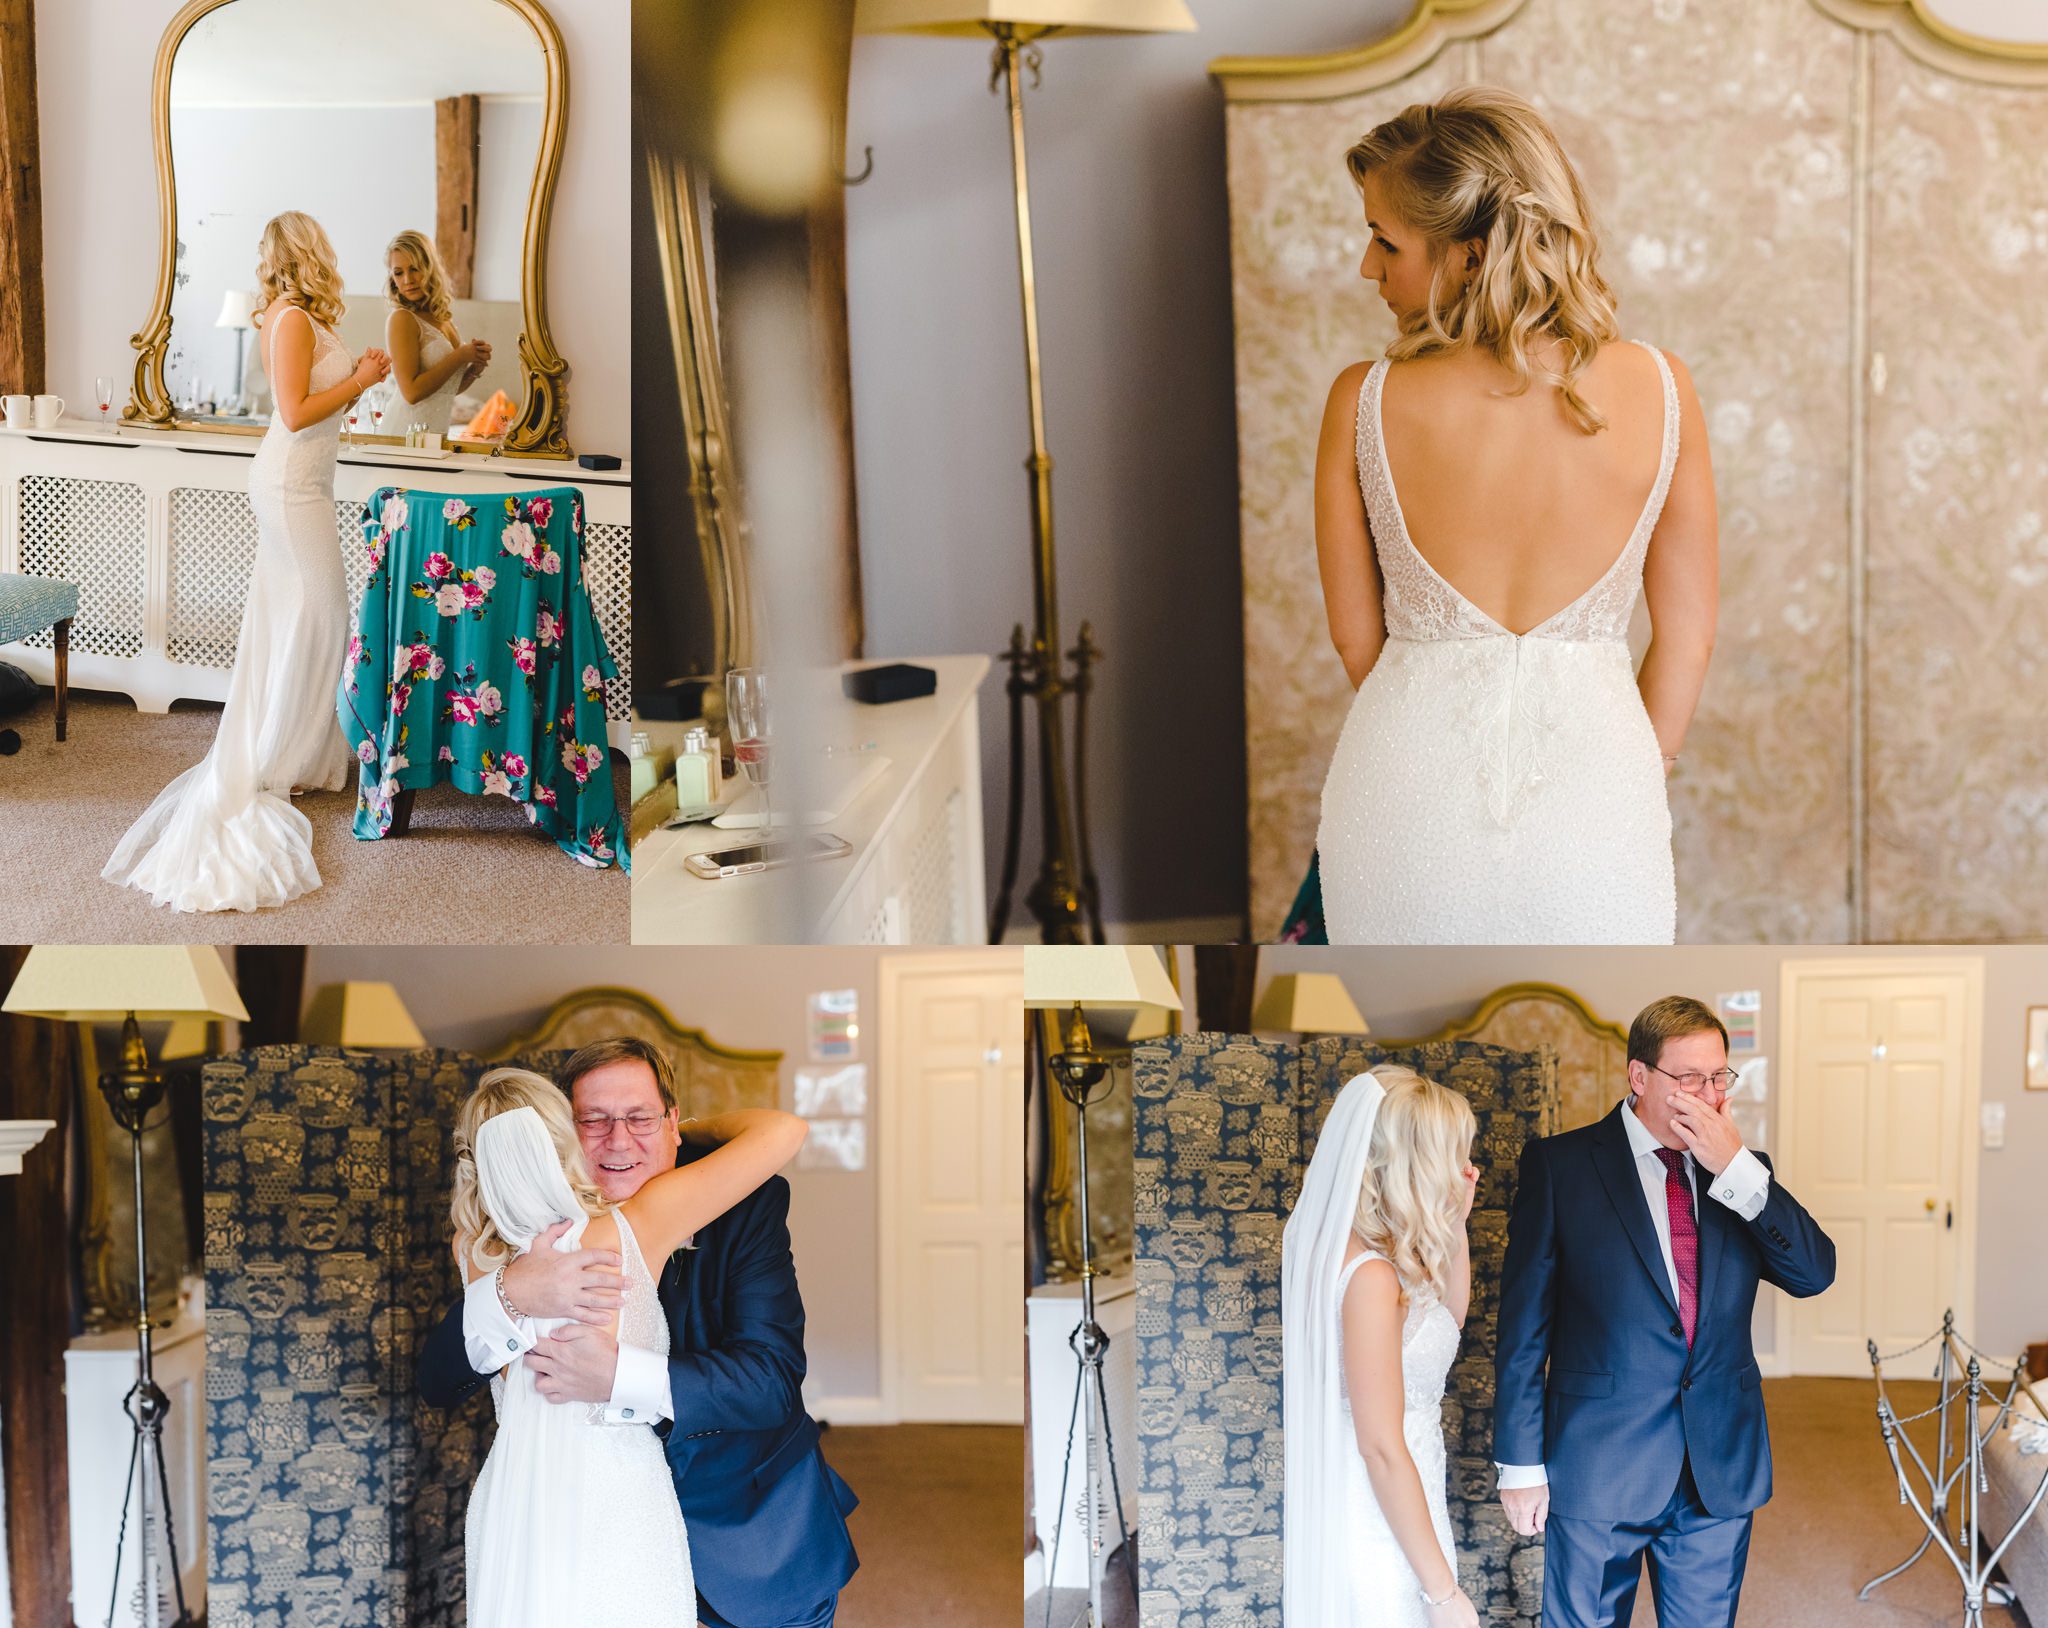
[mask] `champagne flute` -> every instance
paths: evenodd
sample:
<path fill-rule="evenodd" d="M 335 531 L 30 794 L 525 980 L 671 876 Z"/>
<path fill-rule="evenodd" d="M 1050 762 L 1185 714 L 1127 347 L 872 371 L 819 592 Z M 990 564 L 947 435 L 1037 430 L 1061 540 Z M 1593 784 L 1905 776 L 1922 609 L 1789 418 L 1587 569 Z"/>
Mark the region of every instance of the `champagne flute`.
<path fill-rule="evenodd" d="M 385 393 L 381 384 L 371 398 L 371 405 L 373 424 L 373 433 L 381 433 L 381 421 L 385 411 L 386 401 Z"/>
<path fill-rule="evenodd" d="M 734 668 L 726 676 L 727 713 L 735 760 L 751 783 L 759 788 L 762 802 L 764 842 L 773 838 L 773 819 L 770 786 L 771 753 L 770 748 L 771 722 L 767 671 L 759 668 Z"/>
<path fill-rule="evenodd" d="M 107 424 L 107 416 L 110 409 L 114 385 L 113 379 L 108 376 L 98 376 L 95 380 L 95 396 L 100 414 L 103 430 Z"/>

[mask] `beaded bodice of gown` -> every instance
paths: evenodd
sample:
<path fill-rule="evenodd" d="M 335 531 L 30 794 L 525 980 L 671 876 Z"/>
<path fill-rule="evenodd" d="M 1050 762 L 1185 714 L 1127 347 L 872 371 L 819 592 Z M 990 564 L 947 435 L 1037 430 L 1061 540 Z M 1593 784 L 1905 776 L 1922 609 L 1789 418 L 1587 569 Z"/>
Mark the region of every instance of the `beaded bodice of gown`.
<path fill-rule="evenodd" d="M 449 434 L 462 381 L 463 369 L 458 367 L 429 395 L 416 402 L 407 402 L 393 384 L 393 395 L 386 416 L 397 421 L 388 428 L 401 435 L 411 423 L 420 422 L 429 430 L 445 436 Z M 455 346 L 439 328 L 416 313 L 401 308 L 393 313 L 395 320 L 412 322 L 419 337 L 419 366 L 423 370 L 436 364 L 450 354 Z"/>
<path fill-rule="evenodd" d="M 1356 434 L 1357 476 L 1380 572 L 1387 642 L 1347 713 L 1324 785 L 1319 836 L 1326 921 L 1335 942 L 1670 942 L 1675 930 L 1675 895 L 1662 755 L 1638 692 L 1627 638 L 1647 555 L 1677 462 L 1679 428 L 1675 380 L 1662 353 L 1645 344 L 1660 374 L 1662 425 L 1658 468 L 1635 524 L 1598 581 L 1527 633 L 1513 634 L 1475 605 L 1422 557 L 1409 536 L 1385 446 L 1381 402 L 1390 363 L 1369 367 L 1359 393 Z"/>
<path fill-rule="evenodd" d="M 468 1504 L 465 1527 L 469 1622 L 477 1628 L 557 1628 L 564 1622 L 604 1623 L 609 1628 L 667 1628 L 695 1621 L 696 1596 L 687 1535 L 662 1441 L 649 1423 L 611 1422 L 603 1405 L 558 1406 L 539 1396 L 523 1358 L 493 1376 L 490 1388 L 499 1428 Z M 616 1338 L 667 1358 L 671 1338 L 653 1274 L 626 1215 L 616 1210 L 624 1294 Z M 536 1333 L 551 1331 L 560 1323 L 536 1319 Z"/>
<path fill-rule="evenodd" d="M 1441 1417 L 1447 1377 L 1459 1351 L 1460 1329 L 1439 1299 L 1414 1290 L 1404 1313 L 1401 1347 L 1403 1437 L 1419 1476 L 1439 1543 L 1456 1568 L 1456 1551 L 1447 1509 L 1447 1458 Z M 1427 1628 L 1418 1575 L 1385 1520 L 1362 1456 L 1354 1451 L 1347 1462 L 1347 1531 L 1354 1536 L 1348 1548 L 1350 1618 L 1341 1628 Z M 1356 1439 L 1339 1321 L 1338 1348 L 1341 1424 L 1352 1444 Z M 1383 1258 L 1367 1250 L 1346 1263 L 1340 1278 L 1339 1303 L 1354 1273 L 1369 1260 Z"/>

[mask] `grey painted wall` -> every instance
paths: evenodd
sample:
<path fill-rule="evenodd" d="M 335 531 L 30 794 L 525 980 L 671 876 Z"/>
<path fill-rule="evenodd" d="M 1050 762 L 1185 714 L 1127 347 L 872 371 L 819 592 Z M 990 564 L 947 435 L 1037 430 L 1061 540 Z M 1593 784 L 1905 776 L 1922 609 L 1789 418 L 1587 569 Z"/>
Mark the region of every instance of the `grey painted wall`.
<path fill-rule="evenodd" d="M 1046 41 L 1043 83 L 1025 102 L 1064 638 L 1089 618 L 1105 651 L 1092 726 L 1093 829 L 1106 916 L 1127 923 L 1242 914 L 1246 903 L 1244 730 L 1234 391 L 1222 100 L 1205 68 L 1219 54 L 1327 52 L 1378 37 L 1406 15 L 1406 0 L 1191 0 L 1200 31 L 1184 36 L 1082 37 Z M 873 178 L 848 192 L 848 292 L 868 656 L 1000 650 L 1031 608 L 1028 431 L 1007 125 L 1000 98 L 988 94 L 988 50 L 973 42 L 879 35 L 855 41 L 848 132 L 851 169 L 874 147 Z M 997 868 L 1008 770 L 1000 669 L 982 695 L 990 878 Z M 1029 826 L 1025 881 L 1038 851 Z"/>
<path fill-rule="evenodd" d="M 1510 982 L 1542 980 L 1577 992 L 1601 1018 L 1626 1025 L 1643 1006 L 1666 993 L 1687 993 L 1710 1001 L 1721 991 L 1756 988 L 1765 995 L 1758 1050 L 1778 1059 L 1779 970 L 1786 960 L 1809 952 L 1781 947 L 1677 947 L 1650 955 L 1627 949 L 1514 948 L 1373 950 L 1270 948 L 1261 953 L 1261 974 L 1307 969 L 1338 972 L 1376 1033 L 1397 1037 L 1428 1033 L 1470 1012 L 1487 992 Z M 2048 1276 L 2040 1266 L 2046 1227 L 2039 1195 L 2048 1176 L 2048 1092 L 2023 1090 L 2025 1008 L 2048 1003 L 2048 947 L 1830 949 L 1826 958 L 1949 955 L 1981 956 L 1985 963 L 1981 1102 L 2007 1106 L 2006 1147 L 1979 1150 L 1976 1327 L 1961 1331 L 1986 1351 L 2011 1353 L 2048 1337 Z M 1758 1350 L 1772 1348 L 1768 1295 L 1759 1303 Z M 1784 1085 L 1781 1077 L 1773 1094 L 1773 1114 Z"/>

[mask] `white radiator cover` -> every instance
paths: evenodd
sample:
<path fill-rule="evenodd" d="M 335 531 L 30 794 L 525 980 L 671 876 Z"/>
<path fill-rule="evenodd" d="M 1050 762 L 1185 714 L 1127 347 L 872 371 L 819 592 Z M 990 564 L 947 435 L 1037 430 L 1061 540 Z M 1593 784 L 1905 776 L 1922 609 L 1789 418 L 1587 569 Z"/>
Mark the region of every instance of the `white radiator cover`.
<path fill-rule="evenodd" d="M 80 587 L 80 608 L 70 633 L 69 676 L 73 686 L 127 693 L 143 712 L 164 712 L 176 699 L 225 700 L 257 537 L 247 493 L 248 469 L 259 439 L 218 433 L 163 434 L 129 429 L 116 439 L 65 429 L 46 433 L 0 431 L 0 571 L 63 579 Z M 584 579 L 620 678 L 607 697 L 611 744 L 625 748 L 631 735 L 631 486 L 613 472 L 598 478 L 570 462 L 461 456 L 438 463 L 379 462 L 368 449 L 343 456 L 336 474 L 336 532 L 353 616 L 368 571 L 360 528 L 363 503 L 382 485 L 491 496 L 552 485 L 576 485 L 585 498 Z M 7 655 L 40 682 L 50 682 L 55 668 L 48 632 L 7 648 Z"/>

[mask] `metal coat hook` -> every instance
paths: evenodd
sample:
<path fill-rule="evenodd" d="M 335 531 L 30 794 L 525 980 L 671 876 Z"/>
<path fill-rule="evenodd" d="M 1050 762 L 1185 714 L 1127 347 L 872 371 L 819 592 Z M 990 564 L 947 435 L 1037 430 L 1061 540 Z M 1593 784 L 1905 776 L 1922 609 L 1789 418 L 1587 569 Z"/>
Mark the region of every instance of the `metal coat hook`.
<path fill-rule="evenodd" d="M 842 185 L 849 187 L 861 185 L 871 177 L 874 169 L 873 149 L 871 145 L 864 145 L 864 166 L 859 174 L 851 176 L 842 175 L 841 179 Z"/>

